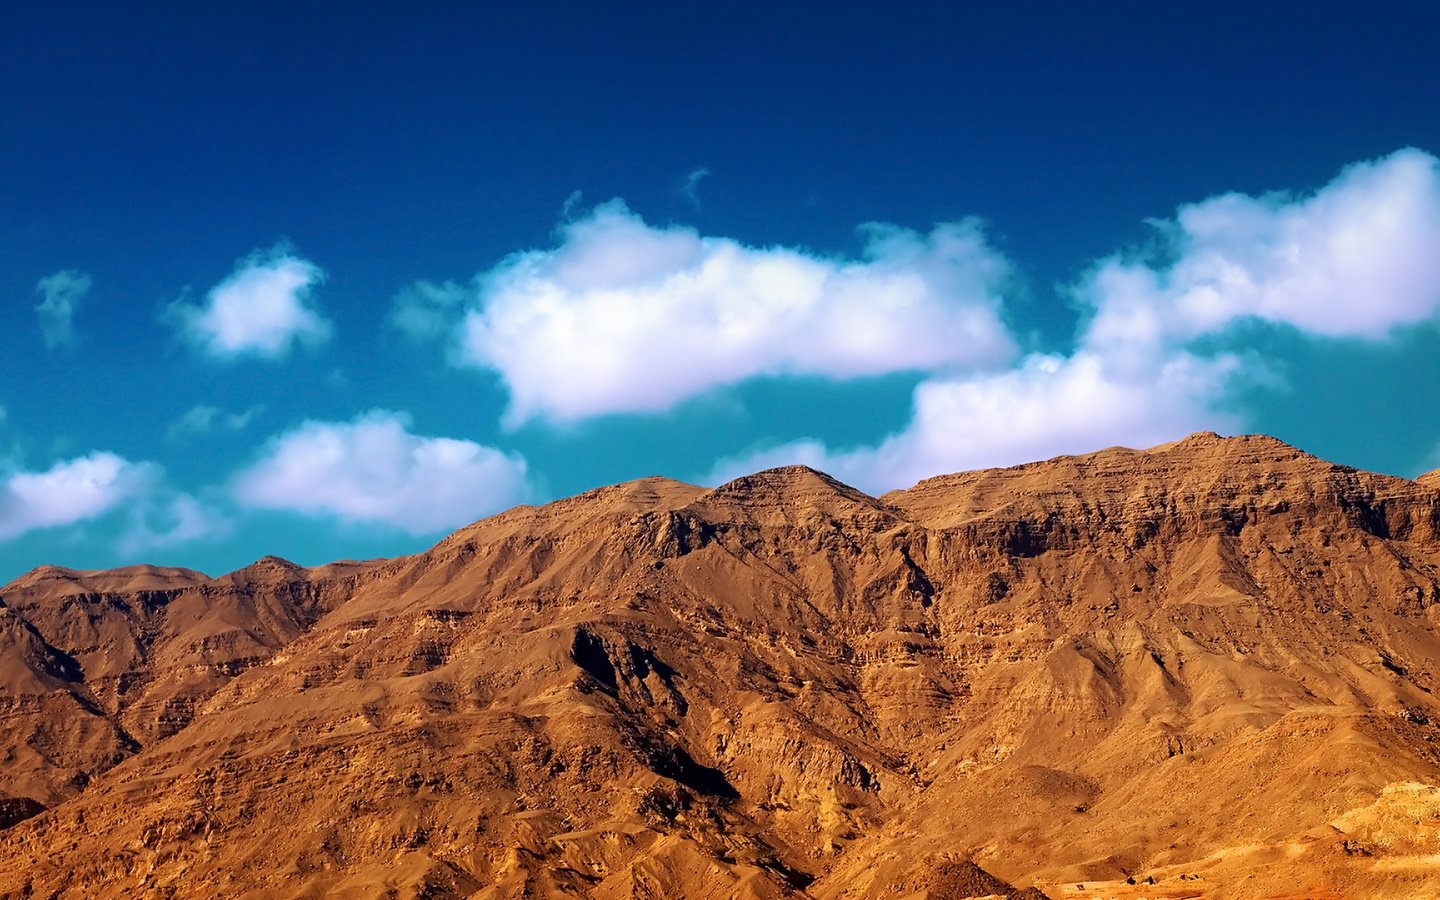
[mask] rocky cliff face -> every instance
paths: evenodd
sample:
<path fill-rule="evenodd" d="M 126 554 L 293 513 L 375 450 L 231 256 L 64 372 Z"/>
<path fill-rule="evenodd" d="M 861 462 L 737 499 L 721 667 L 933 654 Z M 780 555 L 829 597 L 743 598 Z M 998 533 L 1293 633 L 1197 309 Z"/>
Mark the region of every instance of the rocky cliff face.
<path fill-rule="evenodd" d="M 1440 639 L 1440 493 L 1435 486 L 1336 467 L 1268 438 L 1199 436 L 1146 451 L 1116 450 L 1005 469 L 946 476 L 874 499 L 804 467 L 766 471 L 711 490 L 652 478 L 482 520 L 416 557 L 308 570 L 270 559 L 220 580 L 180 570 L 36 571 L 1 590 L 0 753 L 0 890 L 44 896 L 378 896 L 959 896 L 1009 893 L 1036 882 L 1053 896 L 1121 895 L 1147 879 L 1201 896 L 1420 896 L 1440 890 L 1429 856 L 1440 847 Z"/>

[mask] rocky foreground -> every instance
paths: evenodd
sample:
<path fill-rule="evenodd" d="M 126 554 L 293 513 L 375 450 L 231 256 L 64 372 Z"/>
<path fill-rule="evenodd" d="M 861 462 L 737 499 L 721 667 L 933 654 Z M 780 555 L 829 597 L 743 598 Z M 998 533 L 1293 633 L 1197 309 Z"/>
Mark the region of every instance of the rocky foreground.
<path fill-rule="evenodd" d="M 628 483 L 477 522 L 416 557 L 305 569 L 271 557 L 222 578 L 151 566 L 85 573 L 45 566 L 0 589 L 0 896 L 55 897 L 1085 897 L 1440 897 L 1440 487 L 1331 465 L 1269 438 L 1199 435 L 1146 451 L 1116 449 L 1011 468 L 945 476 L 875 499 L 807 468 L 772 469 L 710 490 L 660 478 Z"/>

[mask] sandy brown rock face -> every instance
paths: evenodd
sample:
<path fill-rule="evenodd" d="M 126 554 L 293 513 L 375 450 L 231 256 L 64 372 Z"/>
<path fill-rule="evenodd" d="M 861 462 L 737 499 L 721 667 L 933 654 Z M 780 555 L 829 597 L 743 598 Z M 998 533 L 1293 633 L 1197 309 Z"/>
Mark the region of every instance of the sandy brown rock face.
<path fill-rule="evenodd" d="M 67 896 L 656 896 L 1017 896 L 1037 882 L 1051 896 L 1137 896 L 1162 889 L 1202 896 L 1422 896 L 1440 889 L 1428 860 L 1440 840 L 1432 810 L 1439 769 L 1440 494 L 1434 486 L 1337 467 L 1267 438 L 1200 435 L 1147 451 L 1114 450 L 1007 469 L 946 476 L 875 499 L 803 467 L 768 471 L 710 490 L 652 478 L 482 520 L 414 558 L 306 571 L 272 559 L 218 580 L 170 569 L 77 574 L 44 568 L 0 591 L 6 748 L 4 794 L 49 806 L 0 832 L 0 891 Z M 58 730 L 36 744 L 41 721 Z"/>
<path fill-rule="evenodd" d="M 135 751 L 186 727 L 199 703 L 232 678 L 267 658 L 311 625 L 331 604 L 349 593 L 360 563 L 312 572 L 277 559 L 266 559 L 221 579 L 209 579 L 194 571 L 141 566 L 102 572 L 80 572 L 46 565 L 0 589 L 0 702 L 7 709 L 1 725 L 6 765 L 0 772 L 0 790 L 49 806 L 74 795 L 93 778 Z"/>

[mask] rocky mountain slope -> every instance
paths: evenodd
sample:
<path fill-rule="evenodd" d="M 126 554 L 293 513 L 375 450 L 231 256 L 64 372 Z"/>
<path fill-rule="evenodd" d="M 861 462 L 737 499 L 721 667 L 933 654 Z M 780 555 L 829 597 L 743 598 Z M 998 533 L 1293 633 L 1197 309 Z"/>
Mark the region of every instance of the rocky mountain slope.
<path fill-rule="evenodd" d="M 135 568 L 100 573 L 41 568 L 0 590 L 0 892 L 8 896 L 947 897 L 1002 895 L 1198 897 L 1426 897 L 1440 894 L 1440 559 L 1440 487 L 1333 466 L 1267 437 L 1197 436 L 1146 451 L 1117 449 L 1012 468 L 945 476 L 875 499 L 806 468 L 771 469 L 712 490 L 651 478 L 485 519 L 411 558 L 304 569 L 271 558 L 219 580 L 184 570 Z"/>

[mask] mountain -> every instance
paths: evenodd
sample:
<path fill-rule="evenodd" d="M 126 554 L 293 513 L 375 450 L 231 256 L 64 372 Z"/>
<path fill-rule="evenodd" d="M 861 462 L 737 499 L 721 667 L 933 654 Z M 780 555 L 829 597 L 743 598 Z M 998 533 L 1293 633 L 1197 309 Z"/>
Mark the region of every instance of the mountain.
<path fill-rule="evenodd" d="M 418 556 L 307 569 L 271 558 L 218 580 L 182 569 L 36 570 L 0 590 L 0 892 L 10 896 L 401 897 L 1419 897 L 1440 895 L 1440 632 L 1440 486 L 1334 466 L 1270 438 L 1199 435 L 1145 451 L 1124 449 L 938 478 L 875 499 L 803 466 L 764 471 L 709 490 L 657 477 L 597 490 L 541 507 L 520 507 L 465 528 Z"/>

